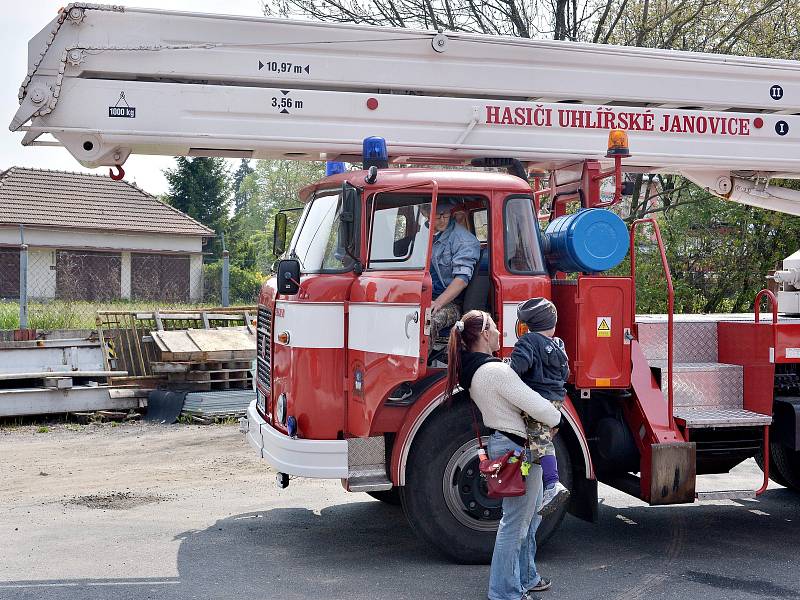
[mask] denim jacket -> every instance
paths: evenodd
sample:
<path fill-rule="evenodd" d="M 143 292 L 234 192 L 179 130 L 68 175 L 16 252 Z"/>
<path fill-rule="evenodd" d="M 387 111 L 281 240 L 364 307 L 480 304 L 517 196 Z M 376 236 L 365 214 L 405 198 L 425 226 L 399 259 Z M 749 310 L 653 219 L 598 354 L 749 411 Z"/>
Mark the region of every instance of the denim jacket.
<path fill-rule="evenodd" d="M 457 277 L 468 283 L 472 277 L 476 264 L 480 257 L 480 243 L 476 237 L 452 218 L 445 230 L 434 237 L 432 252 L 431 266 L 435 271 L 445 288 Z"/>

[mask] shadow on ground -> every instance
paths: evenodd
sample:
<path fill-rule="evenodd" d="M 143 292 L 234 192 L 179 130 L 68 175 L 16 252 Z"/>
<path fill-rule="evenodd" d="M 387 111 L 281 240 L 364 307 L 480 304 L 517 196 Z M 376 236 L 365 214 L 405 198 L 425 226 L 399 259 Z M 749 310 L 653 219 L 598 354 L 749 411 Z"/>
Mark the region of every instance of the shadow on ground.
<path fill-rule="evenodd" d="M 228 598 L 353 600 L 357 599 L 422 600 L 445 598 L 477 600 L 485 598 L 488 567 L 452 565 L 416 539 L 400 509 L 372 500 L 331 506 L 318 513 L 303 508 L 283 508 L 228 517 L 201 531 L 187 531 L 179 536 L 178 579 L 148 580 L 101 580 L 9 582 L 0 586 L 0 597 L 18 599 L 207 599 Z M 554 580 L 553 598 L 636 600 L 702 598 L 706 600 L 769 598 L 800 599 L 800 572 L 797 568 L 800 533 L 800 498 L 785 489 L 770 490 L 757 502 L 742 502 L 735 505 L 615 508 L 605 505 L 600 507 L 600 521 L 593 525 L 569 517 L 552 541 L 540 552 L 539 569 Z"/>

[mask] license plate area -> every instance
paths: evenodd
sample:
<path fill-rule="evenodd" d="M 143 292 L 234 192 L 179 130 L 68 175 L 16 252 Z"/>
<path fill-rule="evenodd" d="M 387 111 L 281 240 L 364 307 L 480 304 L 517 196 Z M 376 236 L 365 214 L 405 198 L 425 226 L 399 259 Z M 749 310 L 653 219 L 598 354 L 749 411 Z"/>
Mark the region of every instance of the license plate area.
<path fill-rule="evenodd" d="M 264 416 L 265 416 L 267 421 L 269 421 L 271 416 L 267 414 L 266 409 L 266 395 L 261 389 L 257 387 L 256 394 L 256 404 L 258 412 Z"/>

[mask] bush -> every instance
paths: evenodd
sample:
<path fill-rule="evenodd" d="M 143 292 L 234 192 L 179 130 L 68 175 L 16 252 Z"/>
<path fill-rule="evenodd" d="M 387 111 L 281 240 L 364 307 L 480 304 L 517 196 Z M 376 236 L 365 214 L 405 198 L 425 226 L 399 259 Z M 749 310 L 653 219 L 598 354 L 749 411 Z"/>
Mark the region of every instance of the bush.
<path fill-rule="evenodd" d="M 230 265 L 229 278 L 229 300 L 231 304 L 256 304 L 258 300 L 260 289 L 266 278 L 262 273 L 255 271 L 246 270 L 234 265 Z M 215 262 L 204 265 L 204 298 L 206 302 L 213 302 L 221 304 L 222 261 L 220 260 Z"/>

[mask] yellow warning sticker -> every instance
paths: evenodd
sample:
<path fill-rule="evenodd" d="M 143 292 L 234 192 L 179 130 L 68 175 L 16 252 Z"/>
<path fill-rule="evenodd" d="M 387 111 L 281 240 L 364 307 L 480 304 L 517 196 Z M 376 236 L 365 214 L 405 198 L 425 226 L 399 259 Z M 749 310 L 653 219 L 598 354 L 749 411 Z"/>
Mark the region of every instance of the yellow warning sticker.
<path fill-rule="evenodd" d="M 611 317 L 605 316 L 607 317 L 597 317 L 597 337 L 611 337 L 611 327 L 612 321 Z"/>

